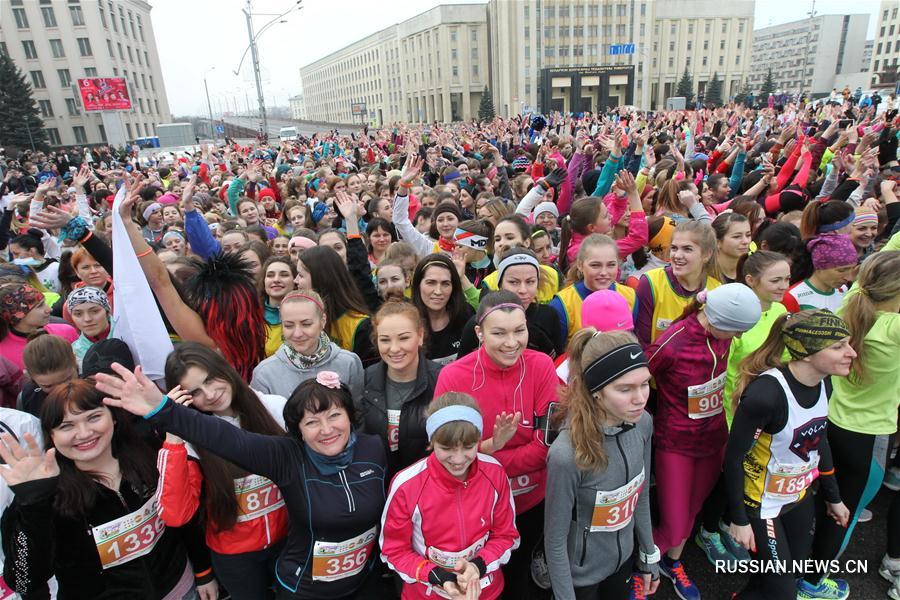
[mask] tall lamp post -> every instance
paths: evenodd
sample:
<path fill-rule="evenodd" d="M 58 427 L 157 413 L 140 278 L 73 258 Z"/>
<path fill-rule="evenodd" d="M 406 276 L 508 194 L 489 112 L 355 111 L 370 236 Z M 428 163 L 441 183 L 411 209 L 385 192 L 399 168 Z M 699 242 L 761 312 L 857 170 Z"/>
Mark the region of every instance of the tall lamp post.
<path fill-rule="evenodd" d="M 203 79 L 208 108 L 209 120 L 211 131 L 211 135 L 215 143 L 217 141 L 216 130 L 211 107 L 210 99 L 208 90 L 207 77 L 206 77 L 211 71 L 215 69 L 215 66 L 208 68 L 204 75 Z"/>
<path fill-rule="evenodd" d="M 280 14 L 268 13 L 252 13 L 251 0 L 247 0 L 247 7 L 241 10 L 245 16 L 248 31 L 249 47 L 245 50 L 240 63 L 234 74 L 238 75 L 248 49 L 251 53 L 260 116 L 264 135 L 268 138 L 268 123 L 259 65 L 258 47 L 256 43 L 258 39 L 269 27 L 277 22 L 282 23 L 287 22 L 281 19 L 293 10 L 302 8 L 301 4 L 302 0 L 297 0 L 292 7 Z M 264 25 L 258 32 L 254 33 L 252 16 L 274 16 L 273 19 Z"/>

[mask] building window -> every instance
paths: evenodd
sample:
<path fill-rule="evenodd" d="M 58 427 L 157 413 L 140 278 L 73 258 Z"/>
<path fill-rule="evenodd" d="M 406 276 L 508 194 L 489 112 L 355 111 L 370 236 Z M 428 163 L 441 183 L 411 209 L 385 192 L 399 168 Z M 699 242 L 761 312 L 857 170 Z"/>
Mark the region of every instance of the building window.
<path fill-rule="evenodd" d="M 107 39 L 106 41 L 110 58 L 114 58 L 114 52 L 111 40 Z"/>
<path fill-rule="evenodd" d="M 605 24 L 602 26 L 603 36 L 603 37 L 608 38 L 612 37 L 612 25 L 610 24 Z"/>
<path fill-rule="evenodd" d="M 671 52 L 675 50 L 675 43 L 674 41 L 670 41 L 669 44 L 669 51 Z"/>
<path fill-rule="evenodd" d="M 478 48 L 476 47 L 472 47 L 471 50 L 471 58 L 477 60 L 478 58 Z"/>
<path fill-rule="evenodd" d="M 578 18 L 582 18 L 586 15 L 585 14 L 584 6 L 580 5 L 579 5 L 575 7 L 575 17 Z"/>
<path fill-rule="evenodd" d="M 87 57 L 92 56 L 92 51 L 89 38 L 77 38 L 79 49 L 80 55 L 83 57 Z"/>
<path fill-rule="evenodd" d="M 46 84 L 42 73 L 39 69 L 35 71 L 31 71 L 30 74 L 32 81 L 32 87 L 36 89 L 42 89 L 46 88 Z"/>
<path fill-rule="evenodd" d="M 156 91 L 155 88 L 154 80 L 152 75 L 150 75 L 149 78 L 151 90 L 155 92 Z"/>
<path fill-rule="evenodd" d="M 719 66 L 724 66 L 724 56 L 721 56 L 720 54 L 718 62 Z"/>
<path fill-rule="evenodd" d="M 114 8 L 112 2 L 110 2 L 109 5 L 110 20 L 111 20 L 113 28 L 115 32 L 118 32 L 118 28 L 115 16 Z"/>
<path fill-rule="evenodd" d="M 738 39 L 737 42 L 737 49 L 742 49 L 742 39 Z"/>
<path fill-rule="evenodd" d="M 145 42 L 144 33 L 142 25 L 138 25 L 138 28 L 139 36 L 142 42 Z"/>
<path fill-rule="evenodd" d="M 155 114 L 160 114 L 159 109 L 158 100 L 154 99 Z M 154 125 L 154 133 L 155 131 L 155 123 Z"/>
<path fill-rule="evenodd" d="M 471 41 L 473 42 L 477 42 L 478 37 L 477 34 L 477 30 L 472 29 L 470 33 L 471 33 Z"/>
<path fill-rule="evenodd" d="M 640 8 L 640 15 L 642 16 L 646 16 L 646 3 L 641 3 Z"/>
<path fill-rule="evenodd" d="M 549 39 L 554 37 L 555 35 L 555 28 L 545 28 L 544 33 L 544 38 L 545 38 Z"/>
<path fill-rule="evenodd" d="M 70 87 L 72 83 L 70 72 L 68 69 L 58 69 L 57 71 L 61 87 L 66 88 Z"/>
<path fill-rule="evenodd" d="M 87 139 L 85 129 L 83 126 L 74 126 L 73 131 L 75 138 L 76 143 L 83 144 L 87 143 Z"/>
<path fill-rule="evenodd" d="M 450 39 L 451 43 L 455 43 L 457 40 L 457 31 L 455 30 L 451 30 L 450 33 Z"/>
<path fill-rule="evenodd" d="M 626 11 L 627 9 L 625 4 L 619 4 L 616 6 L 616 10 L 617 16 L 623 17 L 626 16 Z"/>
<path fill-rule="evenodd" d="M 479 74 L 478 64 L 474 63 L 472 65 L 472 74 L 474 78 L 477 78 Z"/>
<path fill-rule="evenodd" d="M 544 18 L 547 19 L 553 19 L 555 16 L 555 7 L 551 6 L 549 7 L 545 7 L 544 10 Z"/>
<path fill-rule="evenodd" d="M 569 46 L 560 46 L 559 51 L 559 56 L 562 57 L 568 57 L 569 55 Z"/>
<path fill-rule="evenodd" d="M 573 36 L 579 39 L 583 37 L 583 30 L 584 30 L 583 26 L 579 25 L 578 26 L 574 26 L 573 31 Z"/>
<path fill-rule="evenodd" d="M 558 16 L 561 18 L 568 18 L 569 16 L 569 6 L 561 6 L 558 12 Z"/>
<path fill-rule="evenodd" d="M 692 61 L 691 57 L 689 56 L 687 57 L 686 58 L 686 66 L 690 66 Z"/>
<path fill-rule="evenodd" d="M 670 33 L 671 35 L 675 35 L 677 30 L 677 25 L 674 23 L 673 22 L 670 26 Z"/>
<path fill-rule="evenodd" d="M 149 57 L 147 51 L 144 51 L 144 54 L 145 64 L 149 67 L 151 63 L 150 64 Z"/>
<path fill-rule="evenodd" d="M 741 59 L 740 55 L 736 55 L 735 61 L 735 65 L 740 65 Z"/>
<path fill-rule="evenodd" d="M 709 48 L 709 41 L 707 40 L 705 40 L 703 45 L 703 49 L 706 50 L 710 49 Z"/>
<path fill-rule="evenodd" d="M 456 48 L 452 48 L 454 49 L 451 49 L 451 60 L 457 60 L 458 56 L 458 52 Z"/>
<path fill-rule="evenodd" d="M 13 13 L 16 23 L 17 29 L 27 29 L 29 26 L 29 24 L 26 13 L 24 8 L 13 8 Z"/>
<path fill-rule="evenodd" d="M 688 34 L 691 35 L 694 33 L 694 25 L 693 23 L 689 23 L 688 26 Z"/>
<path fill-rule="evenodd" d="M 723 34 L 727 33 L 728 27 L 728 23 L 727 21 L 722 23 L 721 32 Z"/>
<path fill-rule="evenodd" d="M 140 111 L 143 115 L 144 111 L 144 108 L 143 99 L 139 97 L 138 101 L 139 103 Z"/>
<path fill-rule="evenodd" d="M 589 25 L 588 28 L 588 36 L 591 37 L 597 37 L 599 33 L 599 27 L 596 25 Z M 578 30 L 578 27 L 576 27 L 576 30 Z"/>
<path fill-rule="evenodd" d="M 668 60 L 668 67 L 672 68 L 674 65 L 674 59 L 673 57 L 669 57 Z"/>
<path fill-rule="evenodd" d="M 85 25 L 83 12 L 81 7 L 77 5 L 72 5 L 74 6 L 69 6 L 69 11 L 73 26 L 83 26 Z"/>
<path fill-rule="evenodd" d="M 578 44 L 573 47 L 573 56 L 579 56 L 579 57 L 584 55 L 584 47 L 580 44 Z"/>
<path fill-rule="evenodd" d="M 141 76 L 142 86 L 145 90 L 147 89 L 147 85 L 145 76 L 142 72 Z"/>
<path fill-rule="evenodd" d="M 745 22 L 742 20 L 740 20 L 738 26 L 738 32 L 740 33 L 744 33 L 745 29 Z"/>
<path fill-rule="evenodd" d="M 453 67 L 452 65 L 452 76 L 454 77 L 458 77 L 458 66 L 454 65 Z"/>
<path fill-rule="evenodd" d="M 129 45 L 127 48 L 127 50 L 129 57 L 129 61 L 132 63 L 134 63 L 133 52 L 132 54 L 132 49 Z"/>
<path fill-rule="evenodd" d="M 720 40 L 720 50 L 724 50 L 725 48 L 725 40 L 723 39 L 724 40 Z"/>
<path fill-rule="evenodd" d="M 51 48 L 52 54 L 54 58 L 61 58 L 65 57 L 64 47 L 60 39 L 50 39 L 49 41 Z"/>
<path fill-rule="evenodd" d="M 104 28 L 108 28 L 105 12 L 103 8 L 102 4 L 98 3 L 98 6 L 100 18 L 102 25 Z"/>
<path fill-rule="evenodd" d="M 49 144 L 56 146 L 61 144 L 59 133 L 56 128 L 44 128 L 47 135 Z"/>
<path fill-rule="evenodd" d="M 66 98 L 65 101 L 68 113 L 71 116 L 77 116 L 80 114 L 76 100 L 73 98 Z"/>
<path fill-rule="evenodd" d="M 530 38 L 530 28 L 529 26 L 525 26 L 524 29 L 524 37 L 526 38 Z"/>
<path fill-rule="evenodd" d="M 531 51 L 530 50 L 530 46 L 526 45 L 524 48 L 524 57 L 526 60 L 530 60 Z"/>
<path fill-rule="evenodd" d="M 559 33 L 560 37 L 569 37 L 570 30 L 568 26 L 564 26 L 560 26 L 559 29 Z"/>
<path fill-rule="evenodd" d="M 526 4 L 524 7 L 524 16 L 525 18 L 529 18 L 530 14 L 530 6 Z"/>
<path fill-rule="evenodd" d="M 97 69 L 94 67 L 86 67 L 85 70 L 85 76 L 88 77 L 97 77 Z"/>
<path fill-rule="evenodd" d="M 702 60 L 702 66 L 707 66 L 708 62 L 708 59 L 705 55 Z"/>
<path fill-rule="evenodd" d="M 624 37 L 626 34 L 626 25 L 624 24 L 620 24 L 616 25 L 616 35 L 620 37 Z"/>
<path fill-rule="evenodd" d="M 555 55 L 555 46 L 545 46 L 545 57 L 554 57 Z"/>
<path fill-rule="evenodd" d="M 705 23 L 705 33 L 707 33 L 707 34 L 711 32 L 711 21 L 707 20 Z"/>
<path fill-rule="evenodd" d="M 132 128 L 130 123 L 126 123 L 127 136 L 129 140 L 133 140 Z"/>
<path fill-rule="evenodd" d="M 45 6 L 41 8 L 41 13 L 42 17 L 45 27 L 57 27 L 57 24 L 54 11 L 52 6 Z"/>
<path fill-rule="evenodd" d="M 39 100 L 38 103 L 39 107 L 42 117 L 48 118 L 54 116 L 52 104 L 50 100 Z"/>

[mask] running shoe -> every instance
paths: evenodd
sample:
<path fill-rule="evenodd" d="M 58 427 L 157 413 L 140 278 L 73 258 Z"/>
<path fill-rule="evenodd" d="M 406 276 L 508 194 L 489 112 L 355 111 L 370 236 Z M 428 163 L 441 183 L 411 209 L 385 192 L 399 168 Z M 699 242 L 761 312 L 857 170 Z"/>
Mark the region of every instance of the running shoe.
<path fill-rule="evenodd" d="M 647 600 L 647 595 L 643 585 L 643 576 L 639 573 L 634 573 L 632 579 L 629 595 L 629 600 Z"/>
<path fill-rule="evenodd" d="M 871 521 L 873 517 L 873 513 L 868 509 L 864 509 L 860 513 L 860 515 L 857 519 L 858 523 L 866 523 Z"/>
<path fill-rule="evenodd" d="M 893 491 L 897 491 L 900 490 L 900 468 L 896 467 L 891 467 L 886 471 L 883 483 L 884 486 Z"/>
<path fill-rule="evenodd" d="M 701 600 L 701 595 L 699 589 L 687 575 L 680 560 L 676 560 L 670 563 L 668 558 L 664 557 L 660 564 L 660 574 L 668 579 L 672 581 L 676 595 L 683 600 Z"/>
<path fill-rule="evenodd" d="M 882 560 L 879 569 L 879 574 L 885 579 L 893 583 L 900 575 L 900 559 L 891 558 L 886 554 Z"/>
<path fill-rule="evenodd" d="M 737 559 L 725 546 L 719 532 L 708 532 L 701 526 L 693 539 L 704 553 L 711 564 L 715 566 L 722 561 L 726 563 L 733 562 Z"/>
<path fill-rule="evenodd" d="M 816 585 L 811 584 L 802 578 L 798 580 L 797 591 L 797 600 L 846 600 L 849 596 L 849 586 L 846 581 L 839 579 L 824 578 Z"/>
<path fill-rule="evenodd" d="M 719 524 L 720 532 L 720 539 L 727 550 L 734 556 L 737 561 L 749 561 L 751 558 L 748 550 L 738 543 L 731 535 L 728 528 L 721 520 Z"/>

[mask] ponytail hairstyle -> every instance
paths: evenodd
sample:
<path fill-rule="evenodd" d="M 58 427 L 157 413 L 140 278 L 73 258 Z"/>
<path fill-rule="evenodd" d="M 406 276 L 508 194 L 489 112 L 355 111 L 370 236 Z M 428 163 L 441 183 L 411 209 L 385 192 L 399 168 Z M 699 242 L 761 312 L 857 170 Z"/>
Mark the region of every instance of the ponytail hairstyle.
<path fill-rule="evenodd" d="M 583 279 L 584 275 L 579 265 L 583 263 L 591 249 L 602 247 L 611 247 L 618 262 L 619 257 L 617 244 L 611 237 L 605 234 L 593 233 L 584 238 L 577 254 L 575 263 L 570 266 L 566 275 L 566 280 L 565 285 L 571 285 Z"/>
<path fill-rule="evenodd" d="M 900 279 L 897 275 L 900 270 L 900 251 L 879 251 L 864 261 L 856 281 L 857 292 L 849 295 L 845 312 L 842 317 L 847 324 L 851 334 L 850 344 L 857 355 L 852 361 L 850 379 L 853 384 L 867 383 L 867 376 L 865 366 L 865 337 L 871 329 L 877 318 L 876 304 L 893 301 L 900 297 Z"/>
<path fill-rule="evenodd" d="M 698 244 L 701 249 L 701 253 L 709 254 L 709 257 L 702 267 L 702 276 L 701 285 L 705 288 L 705 278 L 713 275 L 717 269 L 717 246 L 715 233 L 711 225 L 702 221 L 689 220 L 681 222 L 677 225 L 672 235 L 673 241 L 675 235 L 682 234 L 687 234 L 691 236 L 694 242 Z"/>
<path fill-rule="evenodd" d="M 805 242 L 819 234 L 821 227 L 838 223 L 845 220 L 854 214 L 854 209 L 849 203 L 839 200 L 830 200 L 823 202 L 810 202 L 804 209 L 801 217 L 800 226 L 801 237 Z"/>
<path fill-rule="evenodd" d="M 262 404 L 257 396 L 236 370 L 216 351 L 194 342 L 186 342 L 178 345 L 166 359 L 165 368 L 165 379 L 169 388 L 179 384 L 190 368 L 194 367 L 206 372 L 208 377 L 225 381 L 231 389 L 231 408 L 239 420 L 240 428 L 251 433 L 274 436 L 284 435 L 284 431 Z M 217 531 L 229 530 L 234 526 L 241 511 L 234 494 L 234 479 L 245 476 L 247 472 L 210 452 L 196 447 L 202 468 L 205 505 L 210 522 Z"/>
<path fill-rule="evenodd" d="M 568 346 L 569 377 L 567 386 L 560 386 L 561 403 L 554 418 L 560 425 L 567 420 L 577 468 L 586 471 L 602 471 L 607 467 L 608 458 L 604 445 L 603 427 L 607 414 L 602 405 L 589 391 L 584 380 L 584 369 L 598 358 L 619 347 L 637 343 L 635 336 L 628 331 L 616 331 L 600 333 L 591 326 L 580 330 L 574 335 Z M 602 389 L 597 394 L 602 395 Z"/>
<path fill-rule="evenodd" d="M 692 183 L 688 177 L 681 180 L 670 179 L 663 184 L 660 191 L 657 195 L 657 203 L 655 209 L 656 214 L 662 213 L 671 214 L 683 214 L 685 210 L 678 198 L 678 193 L 681 191 L 691 190 Z"/>
<path fill-rule="evenodd" d="M 800 325 L 818 311 L 816 310 L 804 310 L 797 313 L 783 313 L 774 322 L 765 341 L 760 348 L 743 359 L 738 366 L 738 381 L 732 396 L 732 411 L 736 410 L 742 394 L 751 381 L 767 370 L 773 368 L 781 368 L 786 364 L 783 359 L 786 349 L 782 334 Z"/>
<path fill-rule="evenodd" d="M 784 261 L 790 264 L 789 259 L 781 253 L 765 250 L 758 250 L 750 254 L 746 254 L 739 259 L 737 265 L 737 282 L 747 285 L 746 277 L 751 276 L 757 279 L 761 276 L 763 272 L 776 263 Z"/>
<path fill-rule="evenodd" d="M 586 236 L 591 233 L 589 227 L 596 222 L 605 206 L 600 198 L 588 196 L 577 200 L 572 204 L 569 213 L 562 222 L 559 252 L 559 262 L 561 270 L 565 272 L 568 268 L 567 250 L 572 241 L 573 232 Z"/>
<path fill-rule="evenodd" d="M 9 243 L 18 245 L 19 246 L 26 250 L 35 251 L 39 254 L 41 260 L 44 260 L 45 249 L 40 230 L 29 228 L 24 234 L 18 235 L 12 238 Z"/>

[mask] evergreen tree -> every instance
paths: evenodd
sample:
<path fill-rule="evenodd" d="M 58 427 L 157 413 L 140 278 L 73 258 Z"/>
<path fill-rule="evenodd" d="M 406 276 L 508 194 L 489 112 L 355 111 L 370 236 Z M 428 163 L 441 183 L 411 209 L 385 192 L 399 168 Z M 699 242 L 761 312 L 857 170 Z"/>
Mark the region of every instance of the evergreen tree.
<path fill-rule="evenodd" d="M 47 149 L 46 134 L 39 110 L 32 94 L 32 89 L 24 74 L 7 54 L 0 52 L 0 145 L 7 147 Z"/>
<path fill-rule="evenodd" d="M 721 106 L 723 103 L 722 92 L 723 82 L 718 77 L 717 72 L 714 72 L 712 80 L 709 83 L 706 89 L 705 102 L 716 106 Z"/>
<path fill-rule="evenodd" d="M 481 99 L 478 111 L 479 120 L 484 121 L 489 121 L 495 118 L 495 110 L 491 94 L 487 86 L 485 86 Z"/>
<path fill-rule="evenodd" d="M 693 97 L 693 79 L 688 70 L 686 65 L 683 74 L 677 85 L 675 95 L 677 97 L 685 97 L 687 105 L 690 105 Z"/>
<path fill-rule="evenodd" d="M 764 101 L 768 98 L 769 94 L 775 93 L 776 86 L 771 67 L 770 67 L 767 72 L 766 76 L 762 84 L 760 92 L 760 98 Z"/>
<path fill-rule="evenodd" d="M 745 82 L 739 91 L 736 95 L 734 99 L 735 103 L 747 105 L 752 93 L 749 83 Z"/>

